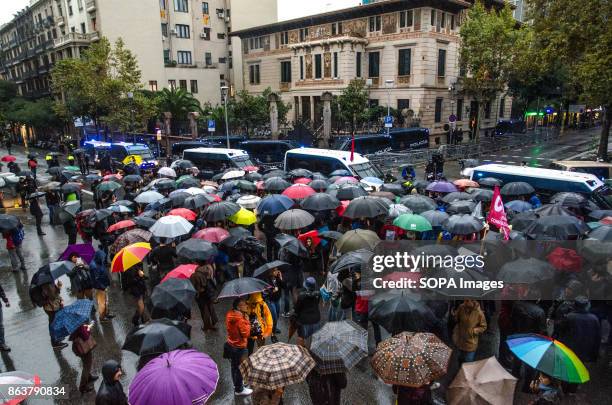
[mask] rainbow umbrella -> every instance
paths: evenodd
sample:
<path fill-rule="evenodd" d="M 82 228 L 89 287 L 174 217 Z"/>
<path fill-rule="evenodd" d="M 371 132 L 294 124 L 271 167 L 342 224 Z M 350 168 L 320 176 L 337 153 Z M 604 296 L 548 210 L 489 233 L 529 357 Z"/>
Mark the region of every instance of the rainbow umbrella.
<path fill-rule="evenodd" d="M 257 222 L 257 218 L 255 214 L 251 211 L 244 208 L 240 208 L 240 210 L 228 218 L 228 220 L 238 225 L 243 225 L 248 226 L 253 224 Z"/>
<path fill-rule="evenodd" d="M 534 368 L 554 378 L 571 383 L 584 383 L 590 380 L 590 376 L 588 371 L 582 362 L 572 350 L 559 341 L 547 336 L 536 334 L 516 334 L 508 337 L 506 341 L 511 351 L 522 361 Z"/>
<path fill-rule="evenodd" d="M 121 273 L 126 271 L 133 266 L 141 262 L 151 250 L 151 245 L 146 242 L 138 242 L 125 247 L 118 252 L 113 259 L 111 265 L 111 271 L 114 273 Z"/>

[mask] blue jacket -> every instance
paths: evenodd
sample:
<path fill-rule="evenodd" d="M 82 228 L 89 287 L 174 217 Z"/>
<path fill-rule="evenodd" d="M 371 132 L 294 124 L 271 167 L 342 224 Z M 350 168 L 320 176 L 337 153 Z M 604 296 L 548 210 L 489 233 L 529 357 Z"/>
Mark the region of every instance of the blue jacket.
<path fill-rule="evenodd" d="M 107 269 L 105 263 L 106 259 L 106 255 L 104 251 L 97 250 L 92 261 L 90 264 L 90 269 L 92 281 L 92 286 L 94 289 L 103 290 L 110 286 L 110 280 Z"/>

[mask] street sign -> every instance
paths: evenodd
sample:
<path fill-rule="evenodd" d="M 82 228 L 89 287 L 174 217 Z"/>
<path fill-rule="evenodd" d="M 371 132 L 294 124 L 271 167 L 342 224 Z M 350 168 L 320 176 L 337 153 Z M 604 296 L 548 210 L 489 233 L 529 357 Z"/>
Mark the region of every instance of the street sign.
<path fill-rule="evenodd" d="M 215 121 L 211 119 L 209 119 L 208 122 L 208 132 L 215 132 L 216 130 L 215 125 Z"/>
<path fill-rule="evenodd" d="M 385 116 L 384 120 L 385 128 L 391 128 L 393 125 L 393 120 L 392 116 Z"/>
<path fill-rule="evenodd" d="M 457 117 L 453 114 L 451 114 L 448 119 L 449 122 L 452 123 L 456 121 L 457 119 Z"/>

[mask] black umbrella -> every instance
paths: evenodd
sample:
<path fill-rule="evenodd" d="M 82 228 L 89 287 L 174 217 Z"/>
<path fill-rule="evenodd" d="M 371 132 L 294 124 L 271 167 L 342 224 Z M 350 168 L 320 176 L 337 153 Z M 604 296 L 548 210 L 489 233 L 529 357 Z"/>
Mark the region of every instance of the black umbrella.
<path fill-rule="evenodd" d="M 374 218 L 382 215 L 386 215 L 388 211 L 388 207 L 384 204 L 380 198 L 368 197 L 360 197 L 352 200 L 348 205 L 343 215 L 348 218 Z"/>
<path fill-rule="evenodd" d="M 453 234 L 460 235 L 468 235 L 473 233 L 478 232 L 484 228 L 484 225 L 482 221 L 468 214 L 457 214 L 449 217 L 442 225 L 444 229 Z"/>
<path fill-rule="evenodd" d="M 145 208 L 145 211 L 162 211 L 167 210 L 173 207 L 173 200 L 170 198 L 163 198 L 161 199 L 151 203 L 147 204 Z"/>
<path fill-rule="evenodd" d="M 241 179 L 239 180 L 235 180 L 236 186 L 240 191 L 245 192 L 255 192 L 257 189 L 256 185 L 251 181 Z"/>
<path fill-rule="evenodd" d="M 47 169 L 47 173 L 51 174 L 52 176 L 56 176 L 60 174 L 63 170 L 63 168 L 58 166 L 54 166 Z"/>
<path fill-rule="evenodd" d="M 163 178 L 156 181 L 154 186 L 157 190 L 161 191 L 174 190 L 177 188 L 175 180 Z"/>
<path fill-rule="evenodd" d="M 523 182 L 511 182 L 504 185 L 501 189 L 501 194 L 505 196 L 514 196 L 527 195 L 534 194 L 535 190 L 529 183 Z"/>
<path fill-rule="evenodd" d="M 89 174 L 84 177 L 85 182 L 86 182 L 90 184 L 103 179 L 103 177 L 97 174 Z"/>
<path fill-rule="evenodd" d="M 280 177 L 268 177 L 264 182 L 264 190 L 271 192 L 281 192 L 291 186 L 289 182 Z"/>
<path fill-rule="evenodd" d="M 470 190 L 469 194 L 474 201 L 479 202 L 489 202 L 492 200 L 493 194 L 493 190 L 479 188 L 475 188 Z"/>
<path fill-rule="evenodd" d="M 207 194 L 197 194 L 187 197 L 185 200 L 183 206 L 186 208 L 194 210 L 207 206 L 215 201 L 214 197 Z"/>
<path fill-rule="evenodd" d="M 210 204 L 204 211 L 204 217 L 206 221 L 210 222 L 223 221 L 225 220 L 239 211 L 241 207 L 237 204 L 233 202 L 227 201 L 223 201 Z"/>
<path fill-rule="evenodd" d="M 431 210 L 420 213 L 422 214 L 419 214 L 428 220 L 432 227 L 441 227 L 444 222 L 449 218 L 449 215 L 445 212 L 438 210 Z"/>
<path fill-rule="evenodd" d="M 547 262 L 533 258 L 527 259 L 520 259 L 509 262 L 502 266 L 496 278 L 507 283 L 516 284 L 529 284 L 551 279 L 553 278 L 554 274 L 553 267 Z"/>
<path fill-rule="evenodd" d="M 427 188 L 427 187 L 432 183 L 426 180 L 416 180 L 412 183 L 413 185 L 413 187 L 417 189 L 417 191 L 421 192 Z"/>
<path fill-rule="evenodd" d="M 379 295 L 372 301 L 369 313 L 369 319 L 383 327 L 392 334 L 396 334 L 403 331 L 422 332 L 430 332 L 438 329 L 436 316 L 430 308 L 425 303 L 402 292 L 401 294 L 394 294 L 388 293 Z"/>
<path fill-rule="evenodd" d="M 199 188 L 200 186 L 200 180 L 197 179 L 193 177 L 187 177 L 179 179 L 176 183 L 177 185 L 177 188 L 182 189 L 186 189 L 192 187 Z"/>
<path fill-rule="evenodd" d="M 460 200 L 451 202 L 447 208 L 446 207 L 446 212 L 451 215 L 456 214 L 471 214 L 475 207 L 476 203 L 472 201 Z"/>
<path fill-rule="evenodd" d="M 278 229 L 283 230 L 296 230 L 304 228 L 310 225 L 314 222 L 314 218 L 309 212 L 299 209 L 290 209 L 278 215 L 274 222 L 274 226 Z"/>
<path fill-rule="evenodd" d="M 250 231 L 243 227 L 239 226 L 234 226 L 236 227 L 231 227 L 229 230 L 230 235 L 235 236 L 250 236 L 252 235 Z"/>
<path fill-rule="evenodd" d="M 502 180 L 496 178 L 490 177 L 487 177 L 476 180 L 479 184 L 481 186 L 490 187 L 492 188 L 496 186 L 502 186 L 503 182 Z"/>
<path fill-rule="evenodd" d="M 328 179 L 329 178 L 320 172 L 313 172 L 312 177 L 313 181 L 316 180 L 323 180 L 327 181 Z"/>
<path fill-rule="evenodd" d="M 319 179 L 315 179 L 308 185 L 313 189 L 318 192 L 322 192 L 326 190 L 329 185 L 328 181 L 327 180 Z"/>
<path fill-rule="evenodd" d="M 9 232 L 14 230 L 18 228 L 21 223 L 20 222 L 19 218 L 13 215 L 7 214 L 0 214 L 0 232 L 4 233 L 5 232 Z"/>
<path fill-rule="evenodd" d="M 579 208 L 586 206 L 588 200 L 582 195 L 577 193 L 571 192 L 561 192 L 553 195 L 550 199 L 550 203 L 555 204 L 559 204 L 564 207 Z"/>
<path fill-rule="evenodd" d="M 191 308 L 196 292 L 191 283 L 188 279 L 180 279 L 172 278 L 156 286 L 151 295 L 152 310 L 151 315 L 153 319 L 165 318 L 174 319 L 179 319 L 182 317 L 186 317 L 190 314 Z"/>
<path fill-rule="evenodd" d="M 172 167 L 174 168 L 189 169 L 195 166 L 193 164 L 191 161 L 187 160 L 178 160 L 174 162 L 173 161 Z"/>
<path fill-rule="evenodd" d="M 359 197 L 363 197 L 368 196 L 368 192 L 362 187 L 358 185 L 349 184 L 345 185 L 339 187 L 336 194 L 336 198 L 339 200 L 352 200 Z"/>
<path fill-rule="evenodd" d="M 126 337 L 122 350 L 126 350 L 141 356 L 160 353 L 165 353 L 179 348 L 189 342 L 189 337 L 191 330 L 191 326 L 184 322 L 175 321 L 165 318 L 153 320 L 149 323 L 142 325 L 131 330 Z"/>
<path fill-rule="evenodd" d="M 321 232 L 317 235 L 321 238 L 328 239 L 337 240 L 341 238 L 343 234 L 341 232 L 333 231 L 325 231 Z"/>
<path fill-rule="evenodd" d="M 77 183 L 70 182 L 61 186 L 61 191 L 66 194 L 71 193 L 76 193 L 80 191 L 82 187 L 81 184 Z"/>
<path fill-rule="evenodd" d="M 416 214 L 419 214 L 423 212 L 436 209 L 437 205 L 434 200 L 426 196 L 420 195 L 408 195 L 400 199 L 400 203 L 407 207 Z"/>
<path fill-rule="evenodd" d="M 241 277 L 243 278 L 238 278 L 225 283 L 218 297 L 219 298 L 242 297 L 254 293 L 263 291 L 271 287 L 269 284 L 259 279 L 252 277 Z"/>
<path fill-rule="evenodd" d="M 546 204 L 533 211 L 540 217 L 555 215 L 576 216 L 566 208 L 557 203 L 555 204 Z"/>
<path fill-rule="evenodd" d="M 91 218 L 96 222 L 100 222 L 104 220 L 113 215 L 113 211 L 112 211 L 108 209 L 100 209 L 95 211 L 95 213 Z"/>
<path fill-rule="evenodd" d="M 168 197 L 172 200 L 172 207 L 175 208 L 183 207 L 187 198 L 191 197 L 193 195 L 181 189 L 174 191 L 170 193 Z"/>
<path fill-rule="evenodd" d="M 189 263 L 198 262 L 205 262 L 217 255 L 217 248 L 210 242 L 200 239 L 189 239 L 177 245 L 176 251 L 178 257 Z"/>
<path fill-rule="evenodd" d="M 305 246 L 296 238 L 292 236 L 285 234 L 279 234 L 275 236 L 275 241 L 279 244 L 280 248 L 285 250 L 294 255 L 301 257 L 308 257 L 309 253 Z"/>
<path fill-rule="evenodd" d="M 389 192 L 390 192 L 397 196 L 403 196 L 406 192 L 406 191 L 401 184 L 395 183 L 386 183 L 381 186 L 381 187 L 380 191 Z"/>
<path fill-rule="evenodd" d="M 128 175 L 123 178 L 123 182 L 127 184 L 128 183 L 138 183 L 144 180 L 143 179 L 140 175 L 130 174 L 132 175 Z"/>
<path fill-rule="evenodd" d="M 253 182 L 259 181 L 263 179 L 263 177 L 260 173 L 256 172 L 248 172 L 244 177 L 245 180 Z"/>
<path fill-rule="evenodd" d="M 286 262 L 278 260 L 277 260 L 270 262 L 254 270 L 253 277 L 258 277 L 262 275 L 264 275 L 270 270 L 276 268 L 281 268 L 285 267 L 290 266 L 290 264 Z"/>
<path fill-rule="evenodd" d="M 364 265 L 366 265 L 374 253 L 372 251 L 365 249 L 359 249 L 347 253 L 340 256 L 330 267 L 330 273 L 337 273 L 343 270 L 348 269 L 352 269 L 361 272 Z"/>
<path fill-rule="evenodd" d="M 55 281 L 50 272 L 49 266 L 42 266 L 33 276 L 30 283 L 29 290 L 29 295 L 32 303 L 38 306 L 42 307 L 46 302 L 42 292 L 42 286 L 56 282 Z"/>
<path fill-rule="evenodd" d="M 308 178 L 312 178 L 313 174 L 310 170 L 300 168 L 290 171 L 288 174 L 291 178 L 303 178 L 301 177 Z"/>
<path fill-rule="evenodd" d="M 344 176 L 349 176 L 353 175 L 347 170 L 343 169 L 337 169 L 330 173 L 330 177 L 335 176 L 343 177 Z"/>
<path fill-rule="evenodd" d="M 304 199 L 300 204 L 303 209 L 313 211 L 317 211 L 332 210 L 336 208 L 340 205 L 340 201 L 334 197 L 328 194 L 324 193 L 317 193 L 309 196 Z"/>
<path fill-rule="evenodd" d="M 278 177 L 282 178 L 286 177 L 287 173 L 284 170 L 275 168 L 265 172 L 263 175 L 263 179 L 264 181 L 274 177 Z"/>
<path fill-rule="evenodd" d="M 596 239 L 596 240 L 609 242 L 612 241 L 612 226 L 606 225 L 602 225 L 589 233 L 589 236 L 588 234 L 589 239 Z"/>
<path fill-rule="evenodd" d="M 131 219 L 136 223 L 136 225 L 140 228 L 147 229 L 147 230 L 151 227 L 156 223 L 156 220 L 152 218 L 144 216 L 138 216 Z"/>
<path fill-rule="evenodd" d="M 596 220 L 600 220 L 606 217 L 611 216 L 612 216 L 612 210 L 593 210 L 595 211 L 591 211 L 588 215 L 589 217 Z"/>
<path fill-rule="evenodd" d="M 42 197 L 46 195 L 44 192 L 36 192 L 29 194 L 27 197 L 27 199 L 34 199 Z"/>
<path fill-rule="evenodd" d="M 455 201 L 471 200 L 473 199 L 473 195 L 465 192 L 452 192 L 447 194 L 441 199 L 446 203 L 451 203 Z"/>
<path fill-rule="evenodd" d="M 577 237 L 586 234 L 590 229 L 584 222 L 573 216 L 559 215 L 553 215 L 539 218 L 527 227 L 524 232 L 532 239 L 547 239 L 566 240 L 572 237 Z"/>
<path fill-rule="evenodd" d="M 525 212 L 519 213 L 513 216 L 510 222 L 513 230 L 522 231 L 526 229 L 534 222 L 539 218 L 539 215 L 532 211 L 527 211 Z"/>

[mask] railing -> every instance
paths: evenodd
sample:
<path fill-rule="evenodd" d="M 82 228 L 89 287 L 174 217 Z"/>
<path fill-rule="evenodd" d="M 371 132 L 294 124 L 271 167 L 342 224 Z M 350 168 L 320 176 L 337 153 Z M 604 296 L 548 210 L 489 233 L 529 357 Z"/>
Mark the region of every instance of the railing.
<path fill-rule="evenodd" d="M 86 42 L 90 39 L 89 38 L 87 34 L 72 32 L 65 35 L 61 36 L 54 40 L 54 45 L 55 47 L 59 47 L 69 43 L 78 41 L 82 42 Z"/>

